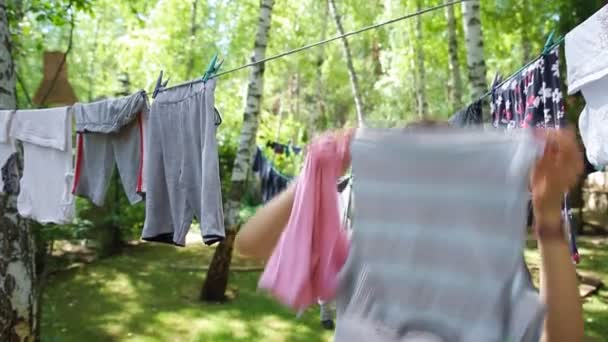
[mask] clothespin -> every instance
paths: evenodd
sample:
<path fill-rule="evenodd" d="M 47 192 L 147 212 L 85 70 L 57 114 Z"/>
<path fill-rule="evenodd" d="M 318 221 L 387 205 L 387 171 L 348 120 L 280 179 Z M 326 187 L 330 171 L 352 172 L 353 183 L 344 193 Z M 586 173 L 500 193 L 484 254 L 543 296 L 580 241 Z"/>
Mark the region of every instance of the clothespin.
<path fill-rule="evenodd" d="M 156 82 L 154 92 L 153 90 L 152 98 L 155 98 L 162 88 L 166 87 L 166 86 L 168 83 L 169 79 L 168 79 L 164 82 L 162 81 L 163 75 L 163 70 L 161 70 L 158 77 Z"/>
<path fill-rule="evenodd" d="M 225 60 L 221 60 L 218 64 L 217 62 L 218 58 L 218 54 L 216 53 L 215 53 L 210 62 L 202 78 L 203 82 L 207 81 L 211 78 L 218 72 L 222 65 L 224 61 Z"/>
<path fill-rule="evenodd" d="M 554 39 L 555 31 L 551 31 L 547 39 L 542 52 L 543 55 L 548 53 L 550 48 L 554 45 Z"/>

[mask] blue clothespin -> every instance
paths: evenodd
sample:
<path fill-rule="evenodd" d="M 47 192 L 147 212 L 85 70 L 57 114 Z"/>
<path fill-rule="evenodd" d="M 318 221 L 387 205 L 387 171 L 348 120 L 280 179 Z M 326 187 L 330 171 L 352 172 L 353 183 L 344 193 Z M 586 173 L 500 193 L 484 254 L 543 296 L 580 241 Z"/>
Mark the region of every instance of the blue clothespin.
<path fill-rule="evenodd" d="M 551 31 L 548 37 L 544 46 L 542 54 L 546 54 L 548 53 L 550 48 L 554 45 L 554 39 L 555 31 Z"/>
<path fill-rule="evenodd" d="M 222 60 L 218 63 L 217 64 L 218 59 L 218 55 L 219 54 L 215 53 L 210 62 L 202 78 L 203 82 L 205 82 L 212 78 L 219 70 L 223 64 L 224 60 Z"/>
<path fill-rule="evenodd" d="M 153 90 L 152 98 L 155 98 L 162 88 L 166 87 L 166 86 L 168 83 L 169 79 L 168 79 L 164 82 L 162 81 L 163 75 L 163 70 L 161 70 L 158 77 L 156 82 L 154 92 Z"/>

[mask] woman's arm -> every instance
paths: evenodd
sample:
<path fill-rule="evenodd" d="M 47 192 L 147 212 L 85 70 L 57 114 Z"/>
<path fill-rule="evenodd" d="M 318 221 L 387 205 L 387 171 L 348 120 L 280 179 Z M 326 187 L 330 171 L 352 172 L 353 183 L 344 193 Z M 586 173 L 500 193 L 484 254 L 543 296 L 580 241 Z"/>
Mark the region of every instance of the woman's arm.
<path fill-rule="evenodd" d="M 235 239 L 235 247 L 238 253 L 244 256 L 265 261 L 269 259 L 283 231 L 289 220 L 295 197 L 296 180 L 284 191 L 261 208 L 242 226 Z M 354 129 L 345 129 L 325 134 L 331 134 L 337 142 L 339 147 L 346 147 L 354 133 Z M 350 157 L 344 158 L 338 154 L 345 153 L 338 148 L 336 158 L 342 158 L 344 163 L 342 166 L 341 174 L 343 174 L 350 164 Z"/>
<path fill-rule="evenodd" d="M 235 248 L 238 253 L 244 256 L 265 261 L 269 258 L 284 228 L 287 224 L 290 216 L 295 194 L 295 181 L 285 190 L 261 208 L 242 226 L 235 239 Z"/>
<path fill-rule="evenodd" d="M 561 215 L 558 207 L 557 212 L 550 216 L 537 217 L 538 237 L 538 244 L 541 258 L 540 273 L 540 295 L 547 308 L 543 337 L 542 341 L 558 341 L 571 342 L 583 341 L 584 335 L 584 329 L 582 307 L 578 289 L 578 281 L 574 265 L 571 258 L 569 246 L 561 228 Z M 551 227 L 558 227 L 555 233 L 543 234 L 542 230 L 551 231 Z"/>
<path fill-rule="evenodd" d="M 548 132 L 546 137 L 547 145 L 544 155 L 535 165 L 531 178 L 532 197 L 536 232 L 541 257 L 540 274 L 540 295 L 547 309 L 542 340 L 550 342 L 558 341 L 571 342 L 583 341 L 584 335 L 584 329 L 582 307 L 578 289 L 578 281 L 575 269 L 571 259 L 570 250 L 562 226 L 561 207 L 565 192 L 575 183 L 582 170 L 582 154 L 578 146 L 574 132 L 570 130 Z"/>

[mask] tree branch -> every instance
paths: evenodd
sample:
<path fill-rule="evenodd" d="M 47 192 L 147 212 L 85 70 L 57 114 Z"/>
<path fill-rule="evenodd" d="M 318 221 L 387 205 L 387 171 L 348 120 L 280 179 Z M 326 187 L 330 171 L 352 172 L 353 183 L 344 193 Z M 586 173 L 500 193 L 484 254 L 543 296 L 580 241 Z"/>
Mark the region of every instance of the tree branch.
<path fill-rule="evenodd" d="M 33 104 L 32 100 L 28 91 L 23 80 L 20 76 L 19 73 L 15 71 L 15 74 L 18 82 L 22 89 L 27 101 L 31 107 Z"/>

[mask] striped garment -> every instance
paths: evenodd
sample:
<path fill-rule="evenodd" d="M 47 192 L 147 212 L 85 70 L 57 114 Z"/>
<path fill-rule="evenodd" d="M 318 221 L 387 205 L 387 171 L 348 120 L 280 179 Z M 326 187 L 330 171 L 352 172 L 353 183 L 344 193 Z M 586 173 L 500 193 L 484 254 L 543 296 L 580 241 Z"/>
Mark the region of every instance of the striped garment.
<path fill-rule="evenodd" d="M 528 176 L 530 168 L 542 146 L 527 132 L 509 134 L 466 130 L 442 130 L 410 132 L 394 129 L 359 129 L 352 144 L 353 196 L 356 200 L 353 218 L 353 229 L 350 253 L 340 276 L 336 341 L 458 341 L 469 342 L 538 341 L 544 317 L 544 308 L 527 278 L 522 257 L 525 235 Z"/>

